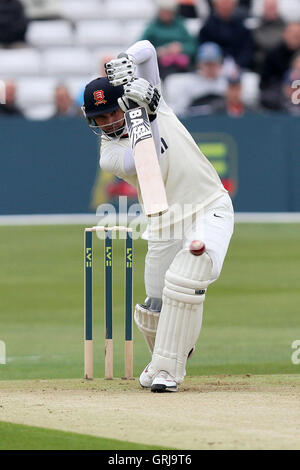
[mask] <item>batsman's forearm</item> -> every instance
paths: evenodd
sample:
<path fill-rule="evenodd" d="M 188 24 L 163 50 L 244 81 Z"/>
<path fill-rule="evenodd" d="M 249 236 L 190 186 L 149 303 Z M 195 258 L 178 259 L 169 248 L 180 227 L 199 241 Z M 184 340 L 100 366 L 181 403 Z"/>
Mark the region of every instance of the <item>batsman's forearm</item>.
<path fill-rule="evenodd" d="M 124 173 L 127 175 L 132 175 L 136 174 L 135 162 L 134 159 L 133 152 L 131 148 L 129 148 L 125 150 L 123 160 L 124 169 Z"/>
<path fill-rule="evenodd" d="M 143 40 L 137 42 L 130 47 L 126 52 L 133 60 L 137 67 L 137 76 L 145 79 L 154 86 L 160 86 L 160 79 L 156 51 L 152 44 L 148 40 Z"/>
<path fill-rule="evenodd" d="M 153 54 L 153 49 L 154 49 L 152 45 L 149 41 L 145 40 L 143 40 L 135 43 L 127 49 L 126 53 L 130 56 L 134 58 L 134 62 L 135 62 L 137 66 L 151 59 L 151 57 Z"/>

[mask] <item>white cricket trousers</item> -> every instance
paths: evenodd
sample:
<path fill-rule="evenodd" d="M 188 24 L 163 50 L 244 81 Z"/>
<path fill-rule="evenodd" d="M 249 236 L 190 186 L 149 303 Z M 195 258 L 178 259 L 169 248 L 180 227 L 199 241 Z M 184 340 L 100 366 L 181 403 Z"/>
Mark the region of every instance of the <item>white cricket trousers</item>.
<path fill-rule="evenodd" d="M 234 225 L 234 213 L 231 199 L 228 194 L 224 194 L 204 208 L 202 212 L 197 214 L 191 224 L 185 228 L 182 239 L 175 239 L 164 241 L 148 241 L 148 250 L 145 261 L 145 287 L 147 296 L 154 298 L 161 298 L 165 280 L 165 274 L 177 253 L 182 249 L 188 247 L 191 241 L 196 240 L 200 240 L 204 242 L 206 247 L 206 251 L 212 260 L 213 266 L 213 270 L 212 283 L 219 277 L 228 248 L 233 231 Z"/>

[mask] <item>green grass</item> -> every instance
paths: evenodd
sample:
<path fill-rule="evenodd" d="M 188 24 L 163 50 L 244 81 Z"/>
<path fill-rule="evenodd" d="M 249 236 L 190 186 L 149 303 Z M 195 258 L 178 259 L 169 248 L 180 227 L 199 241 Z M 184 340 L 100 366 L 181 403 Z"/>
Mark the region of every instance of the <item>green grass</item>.
<path fill-rule="evenodd" d="M 300 337 L 299 326 L 300 224 L 245 224 L 238 224 L 219 280 L 209 288 L 205 301 L 203 327 L 195 354 L 189 362 L 188 373 L 193 375 L 228 374 L 265 374 L 298 373 L 300 367 L 291 363 L 291 343 Z M 23 379 L 80 378 L 83 374 L 83 226 L 43 226 L 37 227 L 0 227 L 0 257 L 1 261 L 0 282 L 0 339 L 6 342 L 8 361 L 6 365 L 0 365 L 0 379 Z M 103 376 L 104 366 L 103 283 L 103 242 L 94 239 L 95 253 L 94 300 L 95 328 L 95 376 Z M 115 376 L 123 376 L 123 330 L 124 326 L 123 299 L 123 260 L 120 243 L 116 242 L 114 255 L 115 299 Z M 135 244 L 134 302 L 143 302 L 145 295 L 143 280 L 143 270 L 147 243 L 139 239 Z M 140 333 L 134 326 L 135 348 L 135 376 L 149 360 L 149 354 Z"/>
<path fill-rule="evenodd" d="M 0 422 L 0 450 L 151 450 L 164 449 L 156 446 L 151 446 L 113 439 L 109 439 L 74 433 L 47 429 L 39 427 L 35 427 L 10 423 L 4 422 Z"/>

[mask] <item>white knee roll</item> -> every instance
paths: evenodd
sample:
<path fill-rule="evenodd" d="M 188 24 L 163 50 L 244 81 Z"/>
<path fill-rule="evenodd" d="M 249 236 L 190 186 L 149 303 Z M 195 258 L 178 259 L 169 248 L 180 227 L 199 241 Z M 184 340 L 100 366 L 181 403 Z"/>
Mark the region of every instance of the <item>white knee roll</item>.
<path fill-rule="evenodd" d="M 184 288 L 180 288 L 182 289 L 178 290 L 178 286 L 174 285 L 170 289 L 170 283 L 168 283 L 168 285 L 164 288 L 163 293 L 166 296 L 171 299 L 186 303 L 195 304 L 203 303 L 205 299 L 205 289 L 197 291 L 200 294 L 195 294 L 195 290 Z M 186 291 L 191 291 L 189 292 Z"/>
<path fill-rule="evenodd" d="M 200 256 L 195 256 L 190 253 L 188 249 L 184 249 L 178 253 L 166 274 L 166 280 L 176 285 L 190 289 L 206 289 L 211 282 L 212 268 L 212 261 L 208 254 L 204 253 Z"/>
<path fill-rule="evenodd" d="M 166 279 L 165 282 L 165 289 L 167 288 L 172 291 L 176 291 L 178 290 L 178 286 L 177 285 L 170 282 Z M 195 289 L 188 289 L 190 288 L 180 286 L 180 292 L 191 295 L 191 296 L 195 296 Z M 205 289 L 201 290 L 197 290 L 197 292 L 205 294 Z"/>
<path fill-rule="evenodd" d="M 135 322 L 143 335 L 151 353 L 152 354 L 154 346 L 156 334 L 160 312 L 151 311 L 138 303 L 135 308 L 134 316 Z"/>

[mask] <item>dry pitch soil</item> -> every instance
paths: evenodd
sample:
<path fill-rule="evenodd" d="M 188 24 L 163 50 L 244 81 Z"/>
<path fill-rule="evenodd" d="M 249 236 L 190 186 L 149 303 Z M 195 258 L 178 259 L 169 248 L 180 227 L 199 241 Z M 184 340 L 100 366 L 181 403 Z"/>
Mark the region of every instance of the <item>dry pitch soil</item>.
<path fill-rule="evenodd" d="M 126 381 L 119 379 L 108 381 L 99 378 L 93 381 L 67 380 L 0 381 L 0 421 L 6 421 L 117 439 L 180 449 L 300 449 L 300 375 L 187 377 L 179 392 L 171 394 L 154 394 L 139 387 L 138 380 Z"/>

